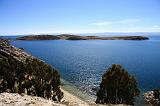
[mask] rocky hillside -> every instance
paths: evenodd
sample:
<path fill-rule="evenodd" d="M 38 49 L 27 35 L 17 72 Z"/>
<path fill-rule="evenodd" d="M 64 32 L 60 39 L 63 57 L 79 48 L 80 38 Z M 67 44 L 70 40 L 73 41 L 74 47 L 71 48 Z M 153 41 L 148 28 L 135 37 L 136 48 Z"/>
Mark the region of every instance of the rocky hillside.
<path fill-rule="evenodd" d="M 52 101 L 44 99 L 44 98 L 34 96 L 24 95 L 25 94 L 21 95 L 17 93 L 1 93 L 0 96 L 1 100 L 0 98 L 0 105 L 3 106 L 67 106 L 67 104 L 63 102 L 64 103 L 56 103 Z"/>
<path fill-rule="evenodd" d="M 17 93 L 21 94 L 24 93 L 30 95 L 37 96 L 45 98 L 50 99 L 57 101 L 60 101 L 63 97 L 63 92 L 61 92 L 60 87 L 60 76 L 57 70 L 56 70 L 49 65 L 38 59 L 32 56 L 21 49 L 19 49 L 9 44 L 7 40 L 0 39 L 0 93 L 5 92 L 13 93 Z"/>
<path fill-rule="evenodd" d="M 107 104 L 103 105 L 97 104 L 90 103 L 92 104 L 85 103 L 84 101 L 80 100 L 74 96 L 72 95 L 73 96 L 68 96 L 68 94 L 70 95 L 69 93 L 65 94 L 67 95 L 65 96 L 69 98 L 66 100 L 61 100 L 63 101 L 59 103 L 44 99 L 44 98 L 37 97 L 35 96 L 31 96 L 23 94 L 19 95 L 21 94 L 15 93 L 0 93 L 0 106 L 128 106 L 130 105 L 116 104 L 118 105 Z"/>

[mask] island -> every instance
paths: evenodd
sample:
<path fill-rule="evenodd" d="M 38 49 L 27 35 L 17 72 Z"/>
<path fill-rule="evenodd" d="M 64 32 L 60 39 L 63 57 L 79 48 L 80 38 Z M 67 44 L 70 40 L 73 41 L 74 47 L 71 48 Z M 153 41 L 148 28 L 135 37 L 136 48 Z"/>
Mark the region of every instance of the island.
<path fill-rule="evenodd" d="M 51 35 L 26 35 L 28 36 L 24 36 L 16 38 L 16 40 L 56 40 L 61 39 L 57 36 Z"/>
<path fill-rule="evenodd" d="M 24 36 L 16 38 L 16 40 L 147 40 L 150 38 L 143 36 L 120 36 L 108 37 L 92 36 L 83 36 L 77 35 L 65 34 L 62 34 L 58 35 L 32 35 Z"/>

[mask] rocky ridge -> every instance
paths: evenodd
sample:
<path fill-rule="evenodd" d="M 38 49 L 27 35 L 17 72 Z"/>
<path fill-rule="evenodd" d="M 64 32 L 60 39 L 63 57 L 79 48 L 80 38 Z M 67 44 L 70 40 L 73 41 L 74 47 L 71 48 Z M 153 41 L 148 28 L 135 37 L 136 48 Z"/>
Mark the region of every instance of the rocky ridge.
<path fill-rule="evenodd" d="M 9 55 L 7 56 L 11 56 L 15 59 L 22 62 L 26 62 L 24 61 L 28 58 L 29 59 L 33 59 L 34 57 L 24 51 L 25 50 L 19 49 L 9 44 L 9 41 L 4 39 L 0 39 L 0 53 L 6 56 Z"/>

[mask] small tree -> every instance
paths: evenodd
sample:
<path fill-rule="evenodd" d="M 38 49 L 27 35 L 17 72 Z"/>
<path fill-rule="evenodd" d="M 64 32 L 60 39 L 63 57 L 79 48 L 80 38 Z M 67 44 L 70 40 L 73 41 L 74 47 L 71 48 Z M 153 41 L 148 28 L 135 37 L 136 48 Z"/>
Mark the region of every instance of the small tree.
<path fill-rule="evenodd" d="M 107 103 L 116 104 L 124 104 L 133 105 L 134 97 L 135 96 L 139 95 L 140 92 L 137 86 L 137 82 L 135 78 L 132 76 L 128 74 L 127 70 L 126 70 L 122 67 L 120 65 L 114 64 L 110 67 L 102 77 L 102 82 L 100 84 L 100 88 L 98 92 L 97 93 L 97 98 L 96 103 L 107 104 Z"/>

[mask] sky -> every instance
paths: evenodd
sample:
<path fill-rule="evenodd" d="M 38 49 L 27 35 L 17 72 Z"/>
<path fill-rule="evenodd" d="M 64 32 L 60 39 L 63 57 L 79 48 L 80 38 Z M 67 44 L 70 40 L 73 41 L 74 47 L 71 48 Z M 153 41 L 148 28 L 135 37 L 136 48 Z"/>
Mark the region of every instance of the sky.
<path fill-rule="evenodd" d="M 160 32 L 160 0 L 0 0 L 0 34 L 40 34 L 63 33 L 91 33 L 112 32 Z"/>

